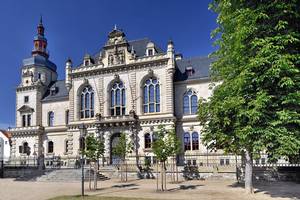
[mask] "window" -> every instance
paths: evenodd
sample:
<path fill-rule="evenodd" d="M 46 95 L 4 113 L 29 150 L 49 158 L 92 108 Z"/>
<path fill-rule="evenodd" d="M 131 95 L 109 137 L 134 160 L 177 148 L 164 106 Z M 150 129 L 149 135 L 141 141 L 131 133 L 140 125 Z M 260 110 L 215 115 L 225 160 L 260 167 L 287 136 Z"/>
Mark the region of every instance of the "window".
<path fill-rule="evenodd" d="M 52 127 L 54 124 L 54 113 L 55 112 L 51 111 L 49 112 L 48 113 L 48 126 Z"/>
<path fill-rule="evenodd" d="M 85 149 L 85 139 L 83 136 L 81 139 L 80 137 L 79 143 L 80 141 L 79 145 L 79 148 L 80 150 Z"/>
<path fill-rule="evenodd" d="M 85 63 L 84 65 L 87 66 L 89 65 L 89 60 L 85 60 L 84 64 Z"/>
<path fill-rule="evenodd" d="M 224 159 L 220 159 L 220 165 L 223 166 L 224 164 Z"/>
<path fill-rule="evenodd" d="M 151 148 L 151 138 L 150 133 L 146 133 L 145 136 L 145 146 L 146 150 L 147 148 Z"/>
<path fill-rule="evenodd" d="M 226 165 L 230 165 L 230 160 L 227 158 L 225 161 Z"/>
<path fill-rule="evenodd" d="M 31 115 L 29 113 L 27 116 L 27 126 L 31 126 Z"/>
<path fill-rule="evenodd" d="M 54 148 L 54 144 L 53 141 L 49 141 L 48 144 L 48 153 L 53 153 L 54 151 L 53 152 Z"/>
<path fill-rule="evenodd" d="M 65 143 L 65 153 L 69 152 L 68 151 L 68 140 L 66 138 Z"/>
<path fill-rule="evenodd" d="M 69 123 L 69 110 L 66 110 L 65 113 L 65 124 L 68 125 Z"/>
<path fill-rule="evenodd" d="M 29 96 L 24 96 L 24 103 L 28 103 L 29 101 Z"/>
<path fill-rule="evenodd" d="M 111 109 L 111 114 L 112 116 L 116 116 L 125 115 L 126 101 L 126 97 L 124 84 L 121 82 L 115 82 L 112 87 L 111 90 L 111 106 L 110 111 Z"/>
<path fill-rule="evenodd" d="M 193 160 L 192 162 L 193 166 L 196 166 L 197 164 L 196 160 Z"/>
<path fill-rule="evenodd" d="M 261 158 L 261 164 L 264 165 L 266 164 L 266 159 L 265 158 Z"/>
<path fill-rule="evenodd" d="M 19 153 L 21 154 L 25 154 L 30 155 L 30 149 L 27 142 L 25 142 L 20 146 L 19 147 Z"/>
<path fill-rule="evenodd" d="M 191 150 L 190 135 L 187 131 L 184 135 L 184 149 L 185 151 L 190 150 Z"/>
<path fill-rule="evenodd" d="M 26 127 L 26 115 L 22 115 L 22 127 Z"/>
<path fill-rule="evenodd" d="M 153 49 L 148 49 L 148 56 L 152 56 L 153 54 Z"/>
<path fill-rule="evenodd" d="M 80 117 L 83 118 L 93 118 L 94 116 L 94 92 L 91 86 L 88 86 L 83 89 L 83 90 L 80 97 L 81 98 L 80 105 Z"/>
<path fill-rule="evenodd" d="M 193 90 L 189 90 L 184 94 L 183 101 L 183 112 L 185 115 L 188 114 L 196 114 L 197 112 L 198 103 L 198 99 L 196 95 L 196 92 L 192 91 Z"/>
<path fill-rule="evenodd" d="M 160 112 L 160 87 L 159 83 L 156 78 L 150 78 L 145 81 L 145 84 L 143 90 L 143 95 L 144 93 L 143 100 L 143 107 L 144 113 L 149 113 Z"/>
<path fill-rule="evenodd" d="M 199 150 L 199 136 L 197 132 L 193 132 L 192 135 L 192 150 Z"/>
<path fill-rule="evenodd" d="M 38 73 L 38 79 L 41 79 L 41 73 Z"/>

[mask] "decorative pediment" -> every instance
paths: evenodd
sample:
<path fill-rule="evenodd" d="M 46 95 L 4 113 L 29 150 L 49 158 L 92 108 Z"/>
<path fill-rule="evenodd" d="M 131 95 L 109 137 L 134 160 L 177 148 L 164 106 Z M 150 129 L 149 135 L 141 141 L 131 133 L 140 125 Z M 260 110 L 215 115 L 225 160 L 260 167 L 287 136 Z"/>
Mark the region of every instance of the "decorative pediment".
<path fill-rule="evenodd" d="M 30 112 L 34 112 L 34 109 L 26 105 L 24 105 L 17 110 L 22 113 L 28 112 L 26 113 Z"/>

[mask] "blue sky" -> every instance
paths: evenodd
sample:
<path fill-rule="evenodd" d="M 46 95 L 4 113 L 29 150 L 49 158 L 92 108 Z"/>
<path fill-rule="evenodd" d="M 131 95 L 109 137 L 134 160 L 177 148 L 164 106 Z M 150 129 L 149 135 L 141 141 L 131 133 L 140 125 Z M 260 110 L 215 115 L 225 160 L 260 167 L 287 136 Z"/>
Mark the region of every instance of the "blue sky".
<path fill-rule="evenodd" d="M 186 1 L 180 0 L 117 0 L 113 1 L 105 0 L 25 0 L 1 0 L 0 5 L 0 118 L 0 128 L 6 128 L 15 124 L 15 88 L 20 82 L 20 72 L 22 59 L 29 57 L 33 46 L 33 38 L 36 33 L 36 29 L 41 13 L 43 16 L 43 20 L 45 28 L 45 34 L 48 40 L 48 48 L 50 52 L 50 59 L 58 66 L 59 79 L 64 79 L 64 67 L 66 59 L 70 56 L 75 64 L 81 61 L 85 53 L 95 53 L 102 47 L 106 40 L 108 32 L 112 30 L 115 24 L 125 32 L 128 40 L 137 39 L 147 37 L 154 41 L 165 50 L 169 38 L 173 40 L 177 52 L 183 53 L 183 57 L 189 57 L 209 54 L 214 50 L 210 36 L 211 31 L 216 27 L 216 14 L 208 9 L 209 0 L 190 0 Z"/>

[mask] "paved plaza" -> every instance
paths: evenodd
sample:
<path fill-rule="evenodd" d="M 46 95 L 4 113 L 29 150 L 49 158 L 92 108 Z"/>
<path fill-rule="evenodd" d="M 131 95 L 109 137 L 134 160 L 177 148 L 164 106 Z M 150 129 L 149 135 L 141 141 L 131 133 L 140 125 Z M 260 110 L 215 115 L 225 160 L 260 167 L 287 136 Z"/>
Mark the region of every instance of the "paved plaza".
<path fill-rule="evenodd" d="M 249 196 L 245 194 L 241 186 L 236 184 L 232 181 L 227 180 L 209 181 L 190 181 L 173 184 L 170 183 L 167 185 L 168 191 L 164 192 L 156 192 L 156 180 L 130 180 L 126 183 L 122 183 L 116 179 L 100 182 L 98 182 L 99 189 L 93 193 L 87 190 L 88 183 L 85 184 L 86 188 L 86 193 L 90 195 L 120 197 L 130 197 L 158 199 L 205 200 L 246 200 L 250 199 L 261 200 L 277 199 L 275 200 L 291 199 L 295 200 L 300 198 L 300 184 L 289 182 L 282 182 L 264 183 L 256 184 L 255 194 Z M 58 196 L 69 195 L 76 195 L 80 194 L 80 182 L 74 182 L 67 183 L 59 182 L 34 182 L 16 181 L 13 179 L 0 179 L 0 200 L 44 200 Z"/>

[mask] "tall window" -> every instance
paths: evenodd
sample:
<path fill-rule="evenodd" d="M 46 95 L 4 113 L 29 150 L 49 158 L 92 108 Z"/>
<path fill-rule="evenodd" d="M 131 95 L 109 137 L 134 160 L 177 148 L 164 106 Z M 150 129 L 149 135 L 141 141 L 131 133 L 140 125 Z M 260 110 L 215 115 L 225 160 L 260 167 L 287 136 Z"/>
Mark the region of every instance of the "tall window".
<path fill-rule="evenodd" d="M 68 151 L 68 139 L 66 139 L 65 142 L 65 153 L 69 152 Z"/>
<path fill-rule="evenodd" d="M 31 126 L 31 114 L 28 114 L 27 117 L 27 126 Z"/>
<path fill-rule="evenodd" d="M 30 154 L 30 150 L 29 146 L 27 142 L 24 142 L 23 145 L 19 146 L 19 153 L 24 154 L 30 155 L 28 154 Z"/>
<path fill-rule="evenodd" d="M 53 153 L 54 151 L 53 152 L 54 148 L 54 144 L 53 141 L 49 141 L 48 144 L 48 153 Z"/>
<path fill-rule="evenodd" d="M 145 84 L 143 90 L 144 97 L 143 100 L 143 107 L 144 113 L 149 113 L 160 112 L 160 88 L 158 80 L 155 78 L 150 78 L 145 81 Z"/>
<path fill-rule="evenodd" d="M 65 122 L 67 126 L 69 123 L 69 110 L 66 110 L 65 113 Z"/>
<path fill-rule="evenodd" d="M 115 82 L 112 87 L 111 90 L 111 108 L 110 106 L 111 114 L 112 116 L 116 116 L 125 115 L 126 101 L 126 97 L 124 84 L 121 82 Z"/>
<path fill-rule="evenodd" d="M 145 136 L 145 146 L 146 150 L 147 148 L 151 148 L 151 137 L 150 133 L 146 133 Z"/>
<path fill-rule="evenodd" d="M 94 116 L 94 92 L 91 86 L 88 86 L 84 88 L 81 94 L 80 109 L 80 117 L 83 118 L 93 118 Z"/>
<path fill-rule="evenodd" d="M 192 150 L 199 150 L 199 134 L 197 132 L 193 132 L 192 135 Z"/>
<path fill-rule="evenodd" d="M 186 132 L 184 135 L 184 150 L 186 151 L 187 150 L 191 150 L 191 144 L 190 137 L 190 133 Z"/>
<path fill-rule="evenodd" d="M 26 115 L 22 115 L 22 127 L 25 127 L 26 125 Z"/>
<path fill-rule="evenodd" d="M 54 112 L 52 111 L 51 110 L 48 114 L 48 126 L 52 127 L 54 124 Z"/>
<path fill-rule="evenodd" d="M 186 114 L 196 114 L 197 112 L 198 100 L 197 96 L 195 92 L 191 90 L 189 90 L 184 94 L 183 101 L 183 113 Z"/>

